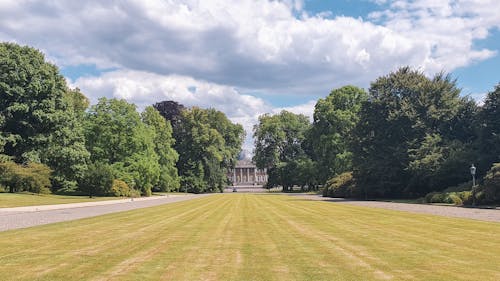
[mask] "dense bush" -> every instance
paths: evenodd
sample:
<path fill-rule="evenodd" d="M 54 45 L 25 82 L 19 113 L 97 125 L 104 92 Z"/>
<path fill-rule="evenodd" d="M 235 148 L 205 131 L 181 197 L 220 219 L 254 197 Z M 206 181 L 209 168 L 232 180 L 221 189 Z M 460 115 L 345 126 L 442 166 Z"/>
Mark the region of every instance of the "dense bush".
<path fill-rule="evenodd" d="M 492 167 L 487 173 L 483 180 L 484 192 L 485 200 L 487 201 L 496 202 L 500 202 L 500 163 L 495 163 Z"/>
<path fill-rule="evenodd" d="M 346 172 L 328 180 L 323 190 L 323 196 L 326 197 L 360 197 L 361 193 L 356 187 L 356 184 L 352 174 L 352 172 Z"/>
<path fill-rule="evenodd" d="M 114 178 L 113 171 L 110 165 L 105 164 L 101 163 L 93 163 L 95 164 L 89 165 L 88 169 L 80 185 L 80 190 L 91 197 L 94 196 L 100 196 L 104 195 L 109 194 L 112 189 L 113 183 Z"/>
<path fill-rule="evenodd" d="M 428 194 L 424 197 L 424 202 L 427 203 L 439 203 L 459 205 L 468 204 L 471 200 L 471 191 L 463 191 L 461 192 L 432 192 Z"/>
<path fill-rule="evenodd" d="M 121 180 L 115 179 L 113 182 L 112 186 L 108 195 L 120 197 L 122 196 L 125 197 L 129 197 L 131 194 L 131 190 L 127 183 Z"/>
<path fill-rule="evenodd" d="M 476 187 L 475 192 L 475 204 L 491 204 L 500 203 L 500 163 L 494 163 L 490 170 L 487 173 L 483 180 L 483 185 Z"/>
<path fill-rule="evenodd" d="M 35 163 L 31 163 L 24 165 L 17 164 L 11 161 L 0 163 L 0 185 L 6 186 L 9 192 L 16 192 L 25 191 L 37 193 L 50 193 L 50 189 L 51 183 L 50 178 L 52 171 L 49 167 L 43 164 Z"/>

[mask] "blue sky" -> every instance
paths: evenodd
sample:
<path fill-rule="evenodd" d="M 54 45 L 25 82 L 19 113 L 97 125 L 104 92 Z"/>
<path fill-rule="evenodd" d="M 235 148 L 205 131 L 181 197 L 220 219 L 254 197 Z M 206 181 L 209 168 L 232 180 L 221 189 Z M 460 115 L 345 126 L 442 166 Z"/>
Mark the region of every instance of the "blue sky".
<path fill-rule="evenodd" d="M 500 64 L 500 54 L 497 55 L 489 59 L 459 68 L 451 72 L 453 76 L 457 79 L 458 84 L 462 89 L 462 94 L 469 95 L 475 95 L 488 92 L 493 90 L 494 86 L 500 83 L 500 76 L 498 71 Z M 479 40 L 474 44 L 480 48 L 486 48 L 498 51 L 500 51 L 500 33 L 499 29 L 493 29 L 490 36 L 483 40 Z"/>
<path fill-rule="evenodd" d="M 316 100 L 327 95 L 332 89 L 350 84 L 367 89 L 376 78 L 407 65 L 420 70 L 430 76 L 442 70 L 457 78 L 464 95 L 470 95 L 479 102 L 500 80 L 497 70 L 500 63 L 500 6 L 496 0 L 337 0 L 283 0 L 279 1 L 261 0 L 221 0 L 202 1 L 194 0 L 105 1 L 93 0 L 82 1 L 2 0 L 0 4 L 0 41 L 9 41 L 38 48 L 46 54 L 47 59 L 58 65 L 72 87 L 79 87 L 94 103 L 101 96 L 122 98 L 138 105 L 139 109 L 162 100 L 175 100 L 187 106 L 213 107 L 226 113 L 230 119 L 243 125 L 247 132 L 246 148 L 251 149 L 251 131 L 260 114 L 278 112 L 283 109 L 312 116 Z"/>
<path fill-rule="evenodd" d="M 312 13 L 322 13 L 326 11 L 331 13 L 333 17 L 337 16 L 360 17 L 365 17 L 371 12 L 375 10 L 380 9 L 382 5 L 377 4 L 373 1 L 367 0 L 353 0 L 355 1 L 347 0 L 306 0 L 304 3 L 304 9 Z"/>

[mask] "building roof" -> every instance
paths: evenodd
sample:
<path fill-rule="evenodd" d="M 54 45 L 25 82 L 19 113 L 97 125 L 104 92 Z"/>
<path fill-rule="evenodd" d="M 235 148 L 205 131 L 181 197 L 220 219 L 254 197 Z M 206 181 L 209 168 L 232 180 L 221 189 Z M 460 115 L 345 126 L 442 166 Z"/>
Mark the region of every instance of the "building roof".
<path fill-rule="evenodd" d="M 238 160 L 236 163 L 235 167 L 238 168 L 254 168 L 257 166 L 254 163 L 249 160 Z"/>

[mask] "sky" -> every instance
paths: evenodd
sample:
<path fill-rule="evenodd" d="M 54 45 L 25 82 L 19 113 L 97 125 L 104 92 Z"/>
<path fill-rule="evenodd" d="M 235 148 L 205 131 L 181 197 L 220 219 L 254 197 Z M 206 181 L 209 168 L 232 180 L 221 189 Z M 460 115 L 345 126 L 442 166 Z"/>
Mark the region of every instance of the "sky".
<path fill-rule="evenodd" d="M 496 0 L 286 0 L 279 1 L 259 0 L 171 0 L 73 1 L 0 0 L 0 40 L 33 46 L 45 53 L 47 59 L 57 65 L 71 87 L 78 87 L 94 103 L 101 97 L 123 98 L 137 105 L 139 110 L 162 100 L 175 100 L 187 106 L 211 107 L 222 111 L 233 121 L 243 125 L 247 133 L 244 148 L 251 155 L 252 147 L 252 129 L 261 114 L 278 112 L 284 109 L 312 117 L 316 100 L 327 96 L 332 89 L 347 85 L 353 85 L 367 89 L 376 78 L 396 70 L 402 66 L 410 66 L 430 76 L 443 71 L 456 78 L 464 96 L 470 96 L 479 102 L 500 82 L 498 71 L 500 64 L 500 6 Z"/>

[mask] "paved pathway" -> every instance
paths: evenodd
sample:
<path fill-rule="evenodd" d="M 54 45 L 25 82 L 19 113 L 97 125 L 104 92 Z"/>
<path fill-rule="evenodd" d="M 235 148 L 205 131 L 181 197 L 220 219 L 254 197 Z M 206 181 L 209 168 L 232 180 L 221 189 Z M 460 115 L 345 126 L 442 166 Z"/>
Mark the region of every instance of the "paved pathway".
<path fill-rule="evenodd" d="M 188 195 L 174 195 L 145 198 L 119 200 L 115 200 L 92 202 L 88 202 L 65 204 L 22 207 L 12 208 L 0 208 L 0 231 L 15 229 L 78 219 L 102 215 L 112 213 L 130 210 L 155 206 L 165 204 L 183 201 L 211 195 L 209 194 L 199 194 L 197 195 L 192 194 Z"/>
<path fill-rule="evenodd" d="M 487 209 L 469 208 L 450 206 L 444 206 L 424 204 L 416 204 L 400 203 L 376 201 L 368 201 L 348 200 L 340 198 L 333 198 L 323 197 L 319 195 L 291 194 L 291 196 L 297 196 L 309 200 L 318 200 L 332 202 L 339 204 L 346 204 L 360 206 L 379 208 L 417 213 L 422 213 L 442 216 L 462 218 L 486 221 L 495 222 L 500 222 L 500 209 Z"/>

